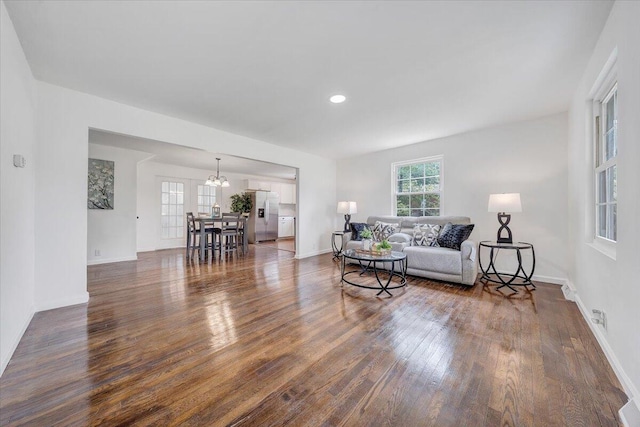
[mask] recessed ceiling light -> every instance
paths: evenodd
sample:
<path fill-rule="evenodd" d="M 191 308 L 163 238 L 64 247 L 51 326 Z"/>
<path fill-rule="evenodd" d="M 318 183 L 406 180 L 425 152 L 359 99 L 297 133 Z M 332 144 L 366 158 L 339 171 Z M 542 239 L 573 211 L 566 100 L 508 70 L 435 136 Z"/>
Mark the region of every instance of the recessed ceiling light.
<path fill-rule="evenodd" d="M 338 104 L 344 102 L 346 99 L 347 98 L 343 95 L 337 94 L 339 95 L 334 95 L 329 98 L 330 102 Z"/>

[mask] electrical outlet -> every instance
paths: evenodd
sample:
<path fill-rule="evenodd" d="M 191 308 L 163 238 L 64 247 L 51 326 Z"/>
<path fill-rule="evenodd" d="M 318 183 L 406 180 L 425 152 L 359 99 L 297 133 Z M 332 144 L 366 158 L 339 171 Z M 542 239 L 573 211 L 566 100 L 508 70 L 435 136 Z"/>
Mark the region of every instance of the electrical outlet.
<path fill-rule="evenodd" d="M 95 249 L 94 254 L 94 256 L 101 256 L 100 250 L 99 249 Z"/>

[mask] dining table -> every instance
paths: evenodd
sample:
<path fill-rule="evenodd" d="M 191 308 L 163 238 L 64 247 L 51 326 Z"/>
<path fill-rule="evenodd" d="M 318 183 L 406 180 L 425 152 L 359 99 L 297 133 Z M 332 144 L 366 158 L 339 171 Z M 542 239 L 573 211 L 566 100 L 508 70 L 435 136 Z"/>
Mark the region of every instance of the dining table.
<path fill-rule="evenodd" d="M 229 218 L 217 217 L 194 217 L 195 222 L 199 223 L 200 241 L 200 261 L 204 261 L 205 257 L 206 235 L 206 228 L 215 228 L 217 223 L 217 228 L 222 228 L 224 222 L 229 222 Z M 242 234 L 243 238 L 242 247 L 245 254 L 248 250 L 248 234 L 246 231 L 247 218 L 242 216 L 237 219 L 241 224 L 241 228 L 244 230 Z"/>

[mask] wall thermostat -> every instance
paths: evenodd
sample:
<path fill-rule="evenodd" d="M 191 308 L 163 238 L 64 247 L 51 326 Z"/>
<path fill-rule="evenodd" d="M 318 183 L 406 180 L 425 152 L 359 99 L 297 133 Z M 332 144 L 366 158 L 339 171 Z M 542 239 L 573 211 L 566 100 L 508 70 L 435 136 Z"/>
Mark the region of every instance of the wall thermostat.
<path fill-rule="evenodd" d="M 15 167 L 24 168 L 26 165 L 26 161 L 23 155 L 16 154 L 14 155 L 13 156 L 13 164 Z"/>

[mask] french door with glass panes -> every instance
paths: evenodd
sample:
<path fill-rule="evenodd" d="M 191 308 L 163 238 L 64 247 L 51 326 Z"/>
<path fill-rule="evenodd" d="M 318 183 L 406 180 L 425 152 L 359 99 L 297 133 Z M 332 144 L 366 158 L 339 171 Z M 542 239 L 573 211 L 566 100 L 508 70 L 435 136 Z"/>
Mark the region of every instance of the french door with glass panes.
<path fill-rule="evenodd" d="M 211 215 L 213 206 L 216 204 L 216 195 L 218 187 L 205 185 L 205 181 L 197 180 L 191 180 L 191 194 L 192 196 L 190 203 L 185 206 L 191 206 L 191 210 L 196 215 L 200 214 L 205 215 Z"/>
<path fill-rule="evenodd" d="M 161 249 L 178 247 L 182 247 L 186 245 L 186 217 L 187 207 L 190 206 L 190 186 L 189 180 L 175 178 L 159 177 L 158 180 L 160 209 L 159 240 L 158 248 Z"/>
<path fill-rule="evenodd" d="M 159 193 L 158 199 L 159 203 L 160 219 L 158 235 L 159 241 L 157 248 L 162 249 L 186 246 L 186 212 L 193 212 L 194 216 L 205 215 L 211 215 L 213 205 L 216 203 L 216 188 L 204 185 L 206 181 L 164 177 L 158 177 L 157 182 Z"/>

